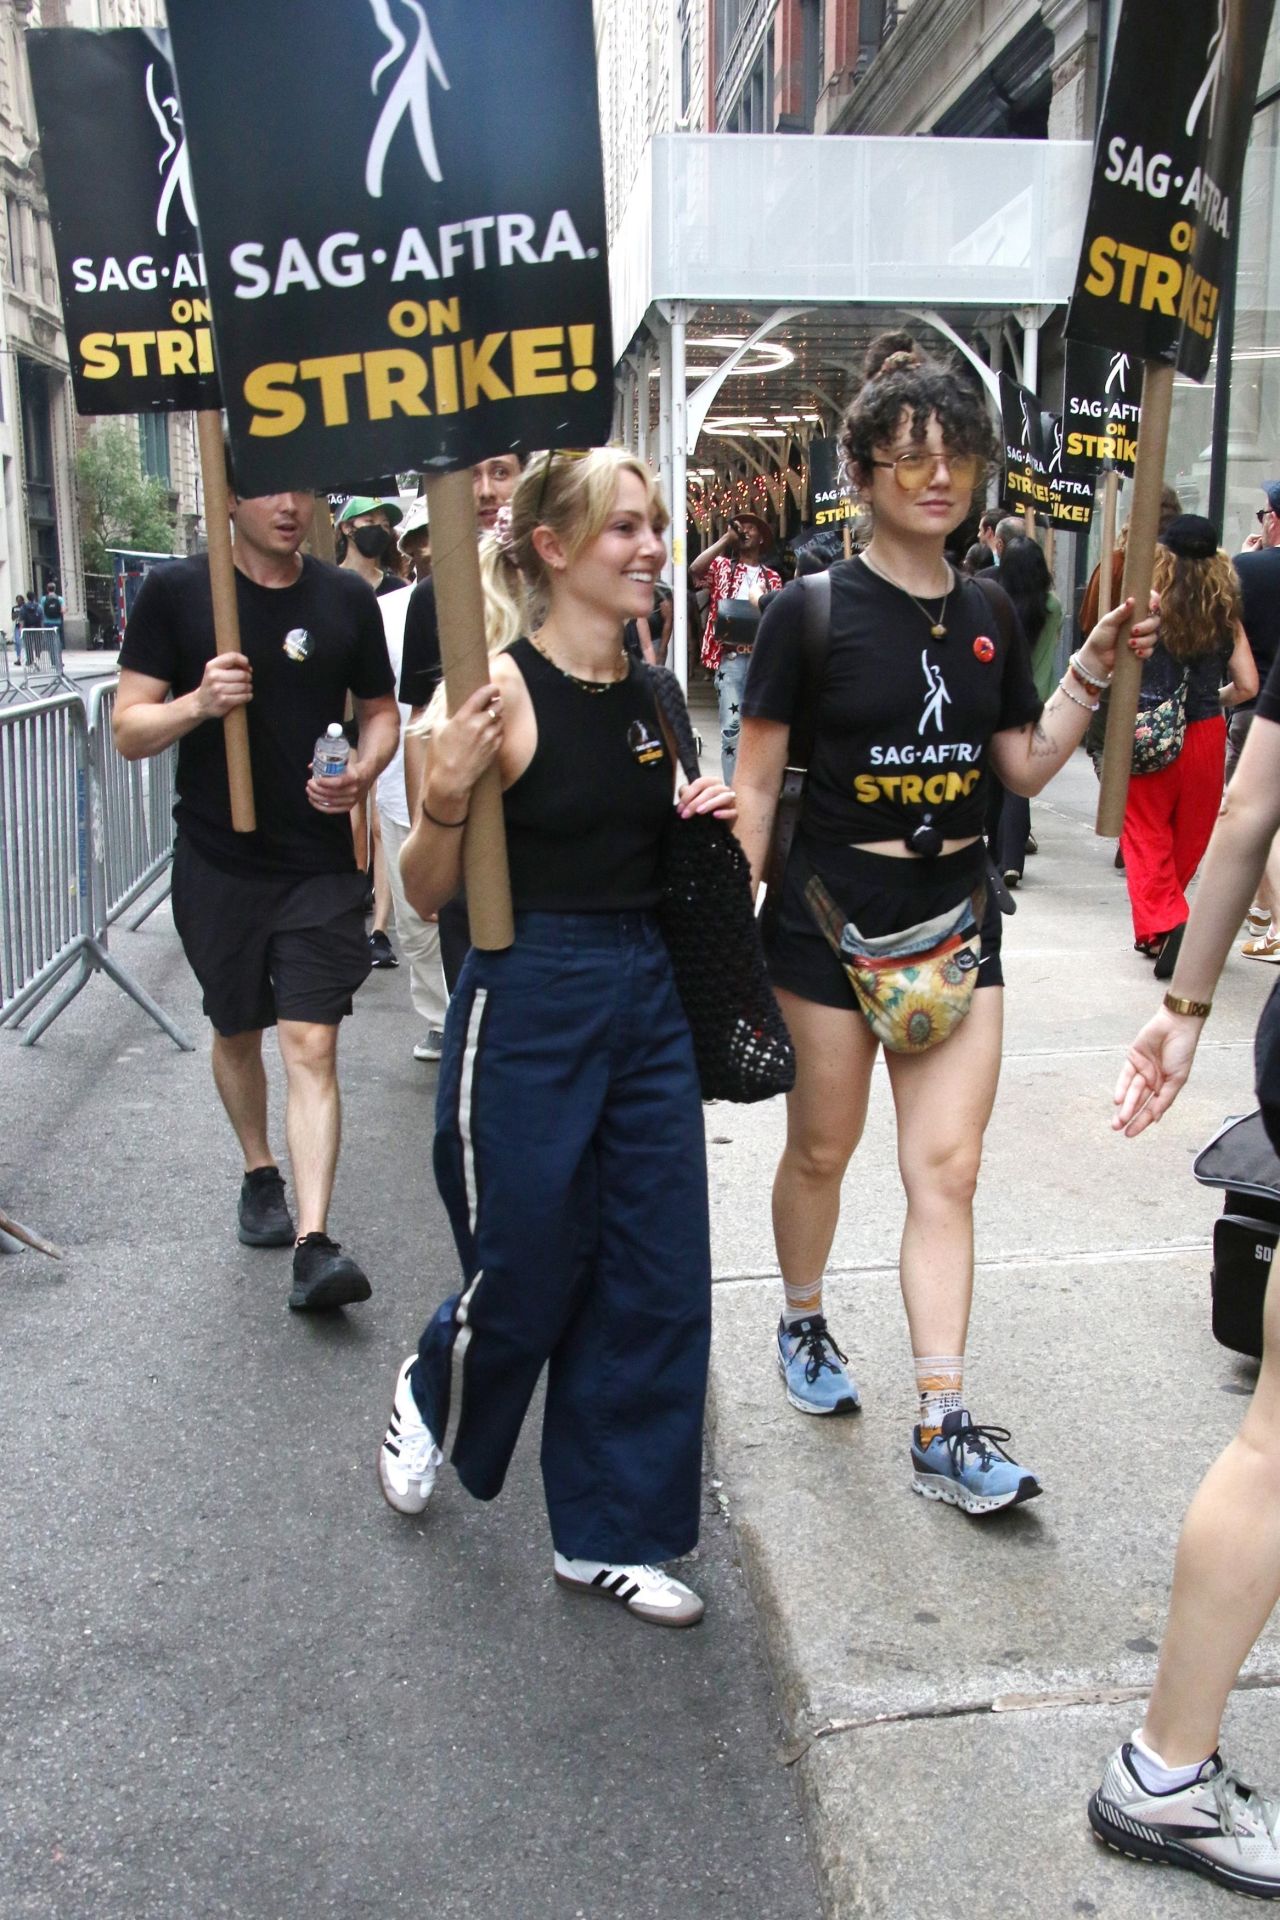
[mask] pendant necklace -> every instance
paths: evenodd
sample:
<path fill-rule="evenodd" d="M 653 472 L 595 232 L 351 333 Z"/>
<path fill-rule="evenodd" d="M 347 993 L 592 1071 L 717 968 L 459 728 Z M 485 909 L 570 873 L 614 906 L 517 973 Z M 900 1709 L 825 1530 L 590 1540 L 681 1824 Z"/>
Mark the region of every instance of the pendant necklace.
<path fill-rule="evenodd" d="M 631 664 L 624 648 L 620 648 L 618 658 L 621 671 L 615 673 L 611 680 L 601 681 L 582 678 L 559 664 L 534 635 L 530 634 L 528 638 L 535 650 L 562 676 L 584 692 L 595 695 L 605 694 L 628 677 Z"/>
<path fill-rule="evenodd" d="M 865 550 L 860 557 L 873 573 L 905 594 L 917 608 L 929 624 L 931 637 L 939 640 L 946 636 L 945 617 L 946 609 L 952 588 L 950 583 L 942 598 L 936 618 L 921 600 L 869 559 Z"/>

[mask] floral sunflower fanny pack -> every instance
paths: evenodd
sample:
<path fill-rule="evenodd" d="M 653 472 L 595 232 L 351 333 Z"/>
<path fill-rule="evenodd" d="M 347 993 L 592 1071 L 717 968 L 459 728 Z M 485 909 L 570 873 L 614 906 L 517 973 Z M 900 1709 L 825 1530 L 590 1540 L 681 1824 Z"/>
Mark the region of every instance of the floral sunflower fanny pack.
<path fill-rule="evenodd" d="M 979 974 L 982 920 L 987 894 L 983 885 L 956 906 L 917 925 L 882 936 L 866 937 L 844 914 L 820 878 L 811 873 L 803 893 L 812 916 L 840 960 L 863 1013 L 876 1037 L 890 1052 L 921 1053 L 945 1040 L 969 1011 Z"/>

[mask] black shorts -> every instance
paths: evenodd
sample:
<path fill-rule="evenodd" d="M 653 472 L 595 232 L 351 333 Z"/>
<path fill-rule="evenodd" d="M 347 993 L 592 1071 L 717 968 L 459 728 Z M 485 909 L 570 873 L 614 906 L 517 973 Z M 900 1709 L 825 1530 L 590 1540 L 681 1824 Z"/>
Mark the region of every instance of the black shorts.
<path fill-rule="evenodd" d="M 781 903 L 764 941 L 771 983 L 817 1005 L 859 1011 L 858 1002 L 841 963 L 808 908 L 802 893 L 810 871 L 817 871 L 845 915 L 871 939 L 918 924 L 955 907 L 983 881 L 988 860 L 982 843 L 933 859 L 892 857 L 850 846 L 817 844 L 797 833 L 784 878 Z M 977 988 L 1002 986 L 1001 914 L 990 890 L 982 925 Z"/>
<path fill-rule="evenodd" d="M 175 848 L 172 888 L 173 917 L 187 958 L 203 990 L 203 1010 L 219 1034 L 228 1037 L 274 1025 L 279 1019 L 334 1026 L 352 1010 L 352 996 L 370 972 L 370 952 L 365 927 L 366 876 L 355 872 L 306 875 L 232 874 L 208 862 L 180 833 Z"/>

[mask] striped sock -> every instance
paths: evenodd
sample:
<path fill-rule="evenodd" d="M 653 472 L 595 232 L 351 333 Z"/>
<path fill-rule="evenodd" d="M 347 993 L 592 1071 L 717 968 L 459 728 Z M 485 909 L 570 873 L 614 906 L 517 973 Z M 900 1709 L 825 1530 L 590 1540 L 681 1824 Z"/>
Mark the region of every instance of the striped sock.
<path fill-rule="evenodd" d="M 919 1396 L 919 1420 L 921 1444 L 927 1446 L 940 1432 L 945 1414 L 963 1408 L 963 1355 L 947 1356 L 915 1356 L 914 1365 L 917 1392 Z"/>

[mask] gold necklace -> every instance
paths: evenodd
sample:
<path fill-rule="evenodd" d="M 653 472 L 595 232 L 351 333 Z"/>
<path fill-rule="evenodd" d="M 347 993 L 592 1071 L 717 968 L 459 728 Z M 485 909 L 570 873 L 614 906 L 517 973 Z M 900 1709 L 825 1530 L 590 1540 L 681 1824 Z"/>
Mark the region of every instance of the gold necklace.
<path fill-rule="evenodd" d="M 949 585 L 941 600 L 941 604 L 936 618 L 916 596 L 876 564 L 870 561 L 865 549 L 860 557 L 873 573 L 906 595 L 918 609 L 929 624 L 931 637 L 938 640 L 946 636 L 945 614 L 953 583 Z"/>
<path fill-rule="evenodd" d="M 589 680 L 576 675 L 556 661 L 544 646 L 534 635 L 530 634 L 529 639 L 532 646 L 551 666 L 565 678 L 585 692 L 596 695 L 604 694 L 627 678 L 631 666 L 625 648 L 620 647 L 618 656 L 621 669 L 608 681 Z"/>

